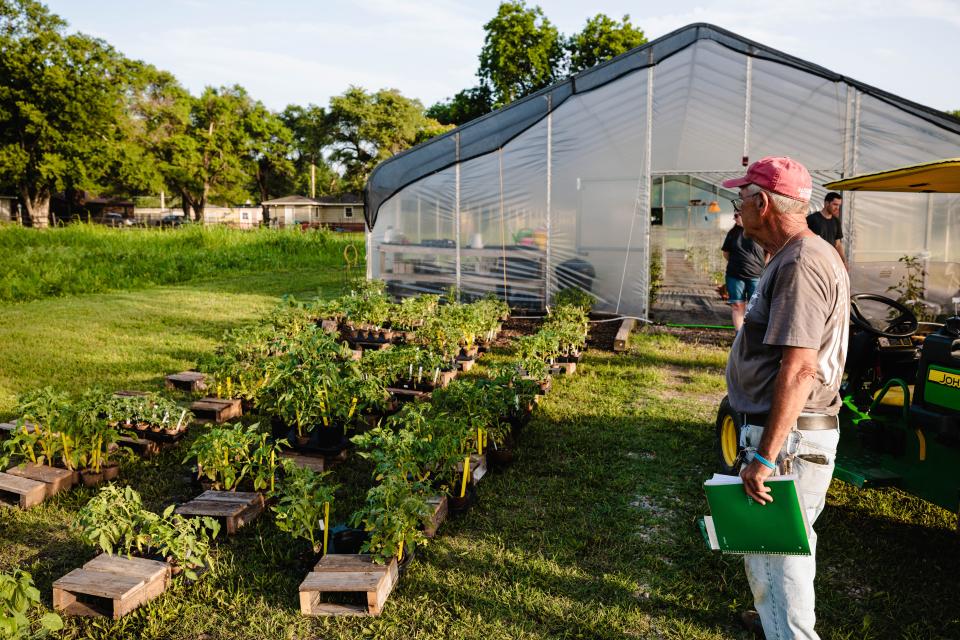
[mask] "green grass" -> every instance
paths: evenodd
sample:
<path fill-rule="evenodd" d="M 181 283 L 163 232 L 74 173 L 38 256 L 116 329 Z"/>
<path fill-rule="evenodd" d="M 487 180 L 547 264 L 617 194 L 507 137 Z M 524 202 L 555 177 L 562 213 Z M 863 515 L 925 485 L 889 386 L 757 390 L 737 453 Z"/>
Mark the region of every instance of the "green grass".
<path fill-rule="evenodd" d="M 138 289 L 150 286 L 181 283 L 202 279 L 290 269 L 293 264 L 298 269 L 335 270 L 344 268 L 343 251 L 348 244 L 354 245 L 363 257 L 362 234 L 339 234 L 327 231 L 312 231 L 257 229 L 241 232 L 221 226 L 188 225 L 177 229 L 112 228 L 88 224 L 73 224 L 65 227 L 43 230 L 29 229 L 14 225 L 0 225 L 0 302 L 18 302 L 66 295 Z"/>
<path fill-rule="evenodd" d="M 723 388 L 724 349 L 686 344 L 671 335 L 636 334 L 626 355 L 590 351 L 575 376 L 558 379 L 521 436 L 514 465 L 481 481 L 479 503 L 464 516 L 449 521 L 403 576 L 380 618 L 308 619 L 299 615 L 297 589 L 308 568 L 305 543 L 293 542 L 266 516 L 216 545 L 217 568 L 193 586 L 178 584 L 155 601 L 120 620 L 70 619 L 62 638 L 226 639 L 289 638 L 489 639 L 494 638 L 747 638 L 734 624 L 734 613 L 749 606 L 750 596 L 740 560 L 707 552 L 694 523 L 707 510 L 700 485 L 713 471 L 713 419 Z M 75 392 L 94 382 L 110 388 L 159 388 L 164 374 L 186 367 L 213 348 L 221 331 L 262 314 L 285 292 L 334 294 L 340 275 L 308 269 L 198 282 L 133 292 L 100 294 L 9 305 L 0 312 L 0 409 L 9 412 L 14 393 L 46 382 Z M 960 638 L 960 614 L 956 605 L 960 550 L 951 514 L 895 491 L 860 491 L 835 481 L 817 528 L 820 535 L 818 590 L 819 631 L 824 639 Z M 28 511 L 0 511 L 0 572 L 18 565 L 32 571 L 48 607 L 52 582 L 95 555 L 69 526 L 75 513 L 94 493 L 78 488 Z M 121 478 L 141 492 L 150 508 L 158 509 L 196 494 L 181 446 L 155 459 L 125 464 Z M 335 506 L 335 520 L 343 520 L 357 506 L 369 482 L 369 467 L 355 456 L 333 473 L 346 488 Z"/>

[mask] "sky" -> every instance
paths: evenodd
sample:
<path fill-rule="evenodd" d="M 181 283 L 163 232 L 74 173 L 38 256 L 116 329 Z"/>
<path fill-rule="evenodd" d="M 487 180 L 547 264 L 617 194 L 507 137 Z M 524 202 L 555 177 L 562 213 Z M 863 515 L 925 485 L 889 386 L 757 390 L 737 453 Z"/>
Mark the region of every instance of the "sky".
<path fill-rule="evenodd" d="M 69 22 L 69 29 L 101 37 L 126 55 L 170 71 L 195 95 L 205 87 L 238 84 L 270 108 L 280 110 L 289 104 L 326 104 L 353 84 L 369 89 L 394 88 L 428 106 L 476 83 L 475 74 L 484 37 L 483 25 L 497 13 L 498 0 L 455 1 L 451 0 L 196 0 L 47 0 L 48 7 Z M 658 0 L 598 0 L 588 3 L 565 0 L 528 0 L 527 5 L 539 5 L 552 23 L 565 35 L 579 31 L 589 17 L 600 12 L 619 19 L 625 14 L 652 40 L 690 23 L 707 22 L 905 98 L 941 110 L 960 109 L 960 0 Z"/>

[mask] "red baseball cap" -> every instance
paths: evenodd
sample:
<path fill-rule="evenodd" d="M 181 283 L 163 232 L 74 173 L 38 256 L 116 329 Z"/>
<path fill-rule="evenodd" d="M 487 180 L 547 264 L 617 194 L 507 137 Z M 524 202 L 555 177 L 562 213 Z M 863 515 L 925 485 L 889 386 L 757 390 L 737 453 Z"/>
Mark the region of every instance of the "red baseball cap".
<path fill-rule="evenodd" d="M 766 190 L 797 200 L 809 202 L 812 191 L 812 179 L 807 169 L 800 163 L 788 157 L 764 157 L 750 165 L 745 176 L 724 181 L 722 185 L 726 188 L 742 187 L 748 184 L 754 184 Z"/>

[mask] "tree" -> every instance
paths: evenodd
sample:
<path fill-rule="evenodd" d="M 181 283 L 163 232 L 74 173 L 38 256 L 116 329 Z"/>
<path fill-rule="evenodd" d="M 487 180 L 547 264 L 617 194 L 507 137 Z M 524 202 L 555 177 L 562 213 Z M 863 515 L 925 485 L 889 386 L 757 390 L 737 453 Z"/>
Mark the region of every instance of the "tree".
<path fill-rule="evenodd" d="M 362 189 L 370 172 L 376 164 L 395 154 L 444 131 L 449 128 L 426 116 L 419 100 L 407 98 L 394 89 L 383 89 L 375 93 L 368 93 L 360 87 L 352 86 L 342 95 L 331 98 L 330 109 L 332 159 L 343 167 L 343 181 L 347 189 L 358 191 Z"/>
<path fill-rule="evenodd" d="M 294 175 L 294 165 L 290 158 L 290 153 L 293 141 L 293 135 L 278 114 L 268 110 L 259 101 L 246 113 L 243 121 L 248 139 L 247 158 L 261 202 L 269 200 L 272 195 L 277 195 L 288 190 Z M 263 211 L 264 221 L 268 221 L 266 207 Z"/>
<path fill-rule="evenodd" d="M 566 47 L 569 57 L 569 72 L 573 74 L 601 63 L 647 42 L 644 32 L 631 24 L 629 15 L 624 15 L 622 21 L 618 22 L 604 14 L 600 13 L 588 20 L 582 30 L 567 40 Z"/>
<path fill-rule="evenodd" d="M 160 148 L 161 166 L 165 179 L 181 196 L 184 214 L 188 216 L 192 210 L 195 221 L 202 221 L 205 207 L 212 197 L 227 201 L 242 201 L 250 197 L 244 186 L 249 181 L 244 161 L 249 160 L 251 142 L 246 120 L 255 109 L 255 105 L 243 88 L 236 85 L 232 87 L 206 88 L 199 98 L 191 98 L 189 113 L 183 130 L 169 137 Z"/>
<path fill-rule="evenodd" d="M 314 197 L 318 194 L 325 195 L 334 193 L 338 190 L 340 177 L 325 159 L 325 149 L 332 143 L 332 124 L 326 111 L 320 106 L 310 104 L 305 107 L 290 104 L 279 116 L 291 132 L 293 140 L 291 153 L 295 172 L 292 188 L 299 194 Z"/>
<path fill-rule="evenodd" d="M 563 75 L 562 67 L 564 56 L 563 44 L 559 32 L 544 15 L 539 6 L 527 8 L 523 0 L 501 2 L 496 16 L 483 26 L 487 34 L 481 51 L 478 75 L 493 88 L 496 106 L 504 105 L 550 84 Z"/>
<path fill-rule="evenodd" d="M 484 83 L 478 86 L 460 91 L 447 101 L 434 104 L 426 111 L 426 115 L 436 120 L 441 124 L 458 126 L 488 113 L 494 109 L 493 94 L 489 86 Z"/>
<path fill-rule="evenodd" d="M 104 42 L 79 34 L 64 35 L 66 23 L 35 0 L 0 0 L 0 121 L 0 181 L 15 187 L 26 210 L 26 216 L 33 226 L 44 226 L 48 223 L 50 199 L 54 192 L 66 189 L 94 188 L 109 168 L 103 158 L 110 158 L 121 135 L 117 128 L 123 109 L 123 89 L 126 81 L 123 58 Z"/>
<path fill-rule="evenodd" d="M 960 118 L 960 109 L 956 110 L 946 112 L 950 115 L 956 118 Z"/>

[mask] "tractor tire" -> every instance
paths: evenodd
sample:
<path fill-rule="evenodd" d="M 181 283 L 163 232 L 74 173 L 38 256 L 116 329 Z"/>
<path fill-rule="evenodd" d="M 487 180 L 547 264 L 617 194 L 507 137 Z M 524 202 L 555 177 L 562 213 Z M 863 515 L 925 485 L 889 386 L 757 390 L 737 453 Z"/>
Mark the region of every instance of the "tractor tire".
<path fill-rule="evenodd" d="M 719 462 L 720 473 L 728 475 L 737 475 L 739 471 L 737 462 L 742 419 L 740 415 L 731 408 L 728 399 L 724 397 L 719 407 L 716 422 L 715 448 Z"/>

